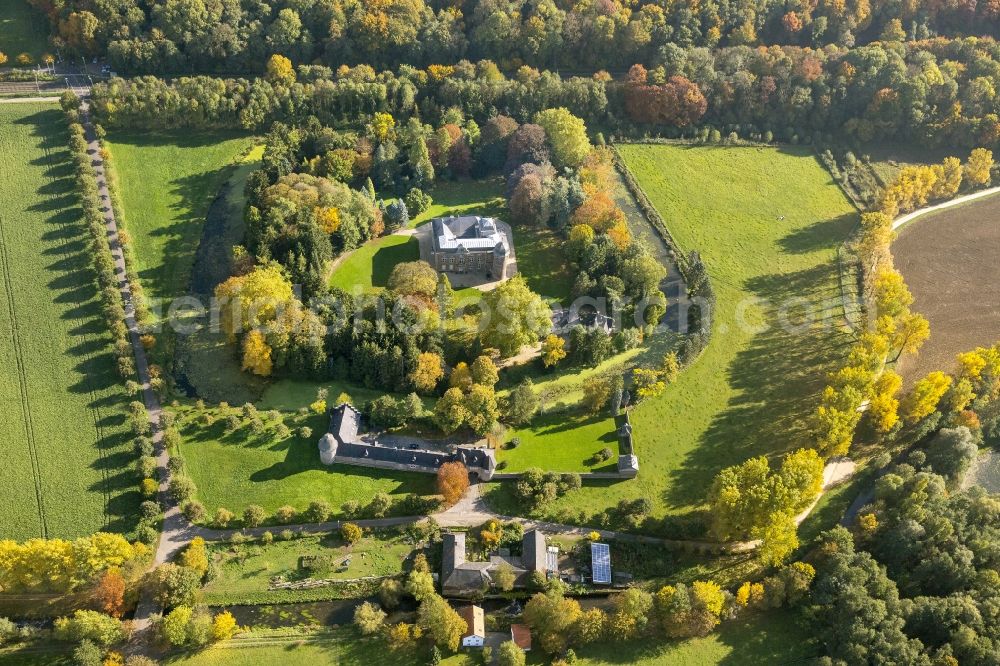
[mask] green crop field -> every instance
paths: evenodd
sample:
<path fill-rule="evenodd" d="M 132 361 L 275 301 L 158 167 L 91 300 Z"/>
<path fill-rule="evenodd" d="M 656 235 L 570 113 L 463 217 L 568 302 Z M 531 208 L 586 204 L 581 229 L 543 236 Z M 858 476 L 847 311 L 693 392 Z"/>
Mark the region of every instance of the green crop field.
<path fill-rule="evenodd" d="M 338 512 L 344 502 L 355 499 L 365 505 L 378 491 L 397 497 L 411 493 L 425 495 L 434 494 L 434 477 L 429 475 L 341 465 L 325 466 L 319 461 L 318 441 L 327 428 L 326 417 L 321 415 L 283 415 L 284 423 L 293 430 L 293 436 L 279 440 L 271 429 L 257 437 L 242 429 L 227 434 L 222 418 L 209 427 L 197 421 L 198 410 L 182 409 L 179 420 L 183 437 L 181 448 L 189 473 L 197 485 L 199 499 L 205 504 L 210 516 L 221 506 L 240 514 L 249 504 L 260 504 L 270 513 L 284 505 L 290 505 L 301 511 L 313 500 L 324 499 Z M 298 436 L 297 429 L 302 426 L 309 426 L 313 433 L 305 439 Z"/>
<path fill-rule="evenodd" d="M 139 499 L 131 466 L 133 458 L 124 423 L 125 396 L 117 375 L 89 257 L 90 241 L 81 216 L 67 144 L 68 134 L 63 116 L 55 105 L 43 104 L 0 104 L 0 152 L 8 165 L 0 193 L 0 314 L 0 438 L 4 448 L 4 462 L 0 469 L 0 538 L 73 537 L 103 529 L 128 531 Z"/>
<path fill-rule="evenodd" d="M 856 212 L 816 159 L 807 150 L 762 148 L 719 148 L 666 145 L 621 145 L 621 154 L 683 249 L 700 251 L 717 296 L 710 345 L 662 396 L 637 405 L 632 415 L 640 473 L 637 479 L 613 484 L 595 484 L 569 494 L 542 510 L 546 516 L 573 519 L 615 505 L 620 499 L 645 497 L 654 501 L 656 515 L 686 513 L 701 505 L 714 476 L 722 468 L 761 454 L 777 454 L 808 443 L 807 420 L 818 402 L 827 371 L 833 369 L 851 340 L 843 328 L 835 250 L 856 223 Z M 497 506 L 510 508 L 505 486 L 498 486 L 491 494 Z M 783 313 L 795 327 L 779 326 Z"/>
<path fill-rule="evenodd" d="M 119 177 L 126 228 L 133 241 L 139 276 L 148 297 L 167 299 L 185 295 L 196 249 L 200 241 L 208 207 L 228 178 L 238 155 L 249 148 L 252 139 L 233 132 L 193 132 L 186 130 L 157 133 L 122 131 L 110 132 L 107 141 Z"/>
<path fill-rule="evenodd" d="M 36 62 L 43 53 L 53 51 L 48 44 L 49 21 L 42 12 L 28 4 L 27 0 L 0 0 L 0 51 L 6 54 L 9 59 L 7 66 L 16 66 L 15 57 L 21 53 L 28 53 Z"/>

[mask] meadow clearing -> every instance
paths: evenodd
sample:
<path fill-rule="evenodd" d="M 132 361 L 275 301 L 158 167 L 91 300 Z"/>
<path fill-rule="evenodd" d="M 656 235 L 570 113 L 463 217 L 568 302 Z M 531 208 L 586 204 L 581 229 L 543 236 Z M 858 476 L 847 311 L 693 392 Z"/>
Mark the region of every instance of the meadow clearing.
<path fill-rule="evenodd" d="M 109 133 L 106 143 L 113 156 L 113 162 L 119 178 L 124 214 L 124 226 L 132 240 L 140 280 L 148 297 L 166 299 L 175 298 L 186 293 L 196 250 L 200 242 L 208 208 L 231 173 L 235 159 L 251 146 L 252 140 L 239 132 L 196 132 L 185 131 L 145 132 L 117 131 Z"/>
<path fill-rule="evenodd" d="M 639 404 L 632 413 L 636 451 L 640 461 L 639 478 L 625 482 L 588 484 L 542 509 L 539 514 L 552 519 L 580 520 L 623 499 L 650 498 L 656 516 L 687 513 L 700 506 L 717 471 L 756 455 L 776 455 L 808 443 L 807 420 L 817 404 L 827 371 L 835 367 L 851 337 L 844 331 L 835 251 L 857 222 L 856 211 L 808 149 L 742 148 L 636 144 L 619 146 L 620 153 L 683 250 L 700 251 L 717 297 L 709 346 L 663 395 Z M 511 508 L 507 487 L 498 484 L 490 494 L 496 507 Z M 777 326 L 782 316 L 794 325 L 815 317 L 815 324 L 793 327 Z M 823 322 L 821 310 L 830 314 Z"/>
<path fill-rule="evenodd" d="M 91 266 L 89 237 L 82 221 L 67 144 L 68 134 L 62 112 L 53 104 L 0 105 L 0 150 L 8 165 L 0 195 L 0 266 L 4 288 L 0 297 L 0 413 L 0 439 L 4 444 L 4 463 L 0 468 L 0 484 L 4 489 L 0 501 L 0 538 L 75 537 L 100 530 L 129 531 L 139 499 L 132 470 L 133 456 L 124 416 L 127 400 L 115 364 Z"/>

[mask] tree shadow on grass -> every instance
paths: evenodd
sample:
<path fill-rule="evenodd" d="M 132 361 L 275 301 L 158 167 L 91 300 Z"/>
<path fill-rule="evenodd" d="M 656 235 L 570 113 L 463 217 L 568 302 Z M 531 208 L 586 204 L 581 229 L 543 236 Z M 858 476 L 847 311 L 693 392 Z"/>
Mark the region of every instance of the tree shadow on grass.
<path fill-rule="evenodd" d="M 703 498 L 716 473 L 724 467 L 740 463 L 753 456 L 781 453 L 809 444 L 809 418 L 826 383 L 826 375 L 846 353 L 853 339 L 844 331 L 836 262 L 827 262 L 800 271 L 770 274 L 750 279 L 744 285 L 748 292 L 767 303 L 761 307 L 763 322 L 768 328 L 755 334 L 747 347 L 737 353 L 726 370 L 726 380 L 735 393 L 726 407 L 715 415 L 697 447 L 689 454 L 680 468 L 673 471 L 666 499 L 671 505 L 689 504 L 693 498 Z M 803 300 L 788 308 L 791 298 Z"/>
<path fill-rule="evenodd" d="M 52 258 L 44 267 L 46 275 L 35 277 L 44 280 L 48 298 L 61 306 L 58 317 L 64 322 L 62 352 L 72 367 L 74 381 L 66 383 L 66 391 L 90 397 L 85 403 L 92 416 L 79 424 L 77 434 L 84 437 L 74 445 L 94 448 L 95 457 L 89 466 L 101 472 L 100 478 L 87 489 L 105 497 L 105 530 L 126 531 L 134 527 L 139 499 L 131 467 L 134 457 L 128 433 L 123 427 L 125 398 L 110 345 L 111 341 L 99 301 L 88 233 L 82 218 L 83 214 L 74 178 L 75 169 L 69 151 L 61 113 L 54 109 L 26 117 L 16 122 L 33 125 L 32 135 L 46 154 L 32 162 L 44 169 L 45 180 L 36 186 L 38 202 L 28 209 L 47 214 L 40 235 L 39 255 Z M 85 434 L 90 428 L 92 439 L 88 442 Z"/>
<path fill-rule="evenodd" d="M 846 238 L 847 232 L 857 221 L 858 217 L 856 213 L 852 212 L 820 221 L 806 227 L 799 228 L 781 239 L 779 245 L 783 251 L 792 254 L 803 254 L 828 249 L 831 245 L 831 238 Z"/>
<path fill-rule="evenodd" d="M 382 247 L 375 252 L 372 258 L 372 285 L 378 287 L 385 287 L 393 268 L 399 263 L 415 261 L 419 260 L 419 242 L 411 236 L 406 242 Z"/>
<path fill-rule="evenodd" d="M 365 478 L 374 481 L 391 481 L 395 483 L 392 494 L 426 494 L 433 476 L 414 472 L 406 472 L 349 465 L 335 464 L 328 466 L 322 464 L 315 446 L 310 445 L 306 446 L 289 439 L 285 459 L 252 473 L 249 478 L 251 482 L 279 481 L 304 472 L 318 470 Z"/>
<path fill-rule="evenodd" d="M 152 227 L 147 232 L 150 237 L 158 239 L 162 244 L 158 265 L 150 266 L 138 272 L 140 279 L 151 295 L 166 298 L 178 297 L 187 292 L 192 268 L 208 210 L 212 200 L 224 184 L 235 167 L 229 165 L 193 175 L 178 178 L 164 184 L 177 199 L 169 205 L 173 215 L 171 220 L 147 220 L 143 226 Z"/>

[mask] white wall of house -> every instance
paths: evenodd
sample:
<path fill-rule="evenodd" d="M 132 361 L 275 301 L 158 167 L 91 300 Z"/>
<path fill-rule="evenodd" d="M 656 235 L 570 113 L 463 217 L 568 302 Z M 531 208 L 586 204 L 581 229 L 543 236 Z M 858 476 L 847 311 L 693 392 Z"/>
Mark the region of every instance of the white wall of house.
<path fill-rule="evenodd" d="M 473 635 L 464 637 L 462 643 L 463 647 L 483 647 L 484 643 L 484 636 L 477 636 Z"/>

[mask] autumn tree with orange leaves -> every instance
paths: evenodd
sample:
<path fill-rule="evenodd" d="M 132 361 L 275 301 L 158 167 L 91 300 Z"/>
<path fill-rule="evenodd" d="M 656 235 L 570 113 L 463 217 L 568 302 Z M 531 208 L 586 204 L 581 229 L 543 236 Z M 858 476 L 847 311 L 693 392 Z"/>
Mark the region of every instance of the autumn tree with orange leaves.
<path fill-rule="evenodd" d="M 438 470 L 437 477 L 437 491 L 442 495 L 447 506 L 453 505 L 459 501 L 469 486 L 469 480 L 468 471 L 465 465 L 459 462 L 444 463 Z"/>

